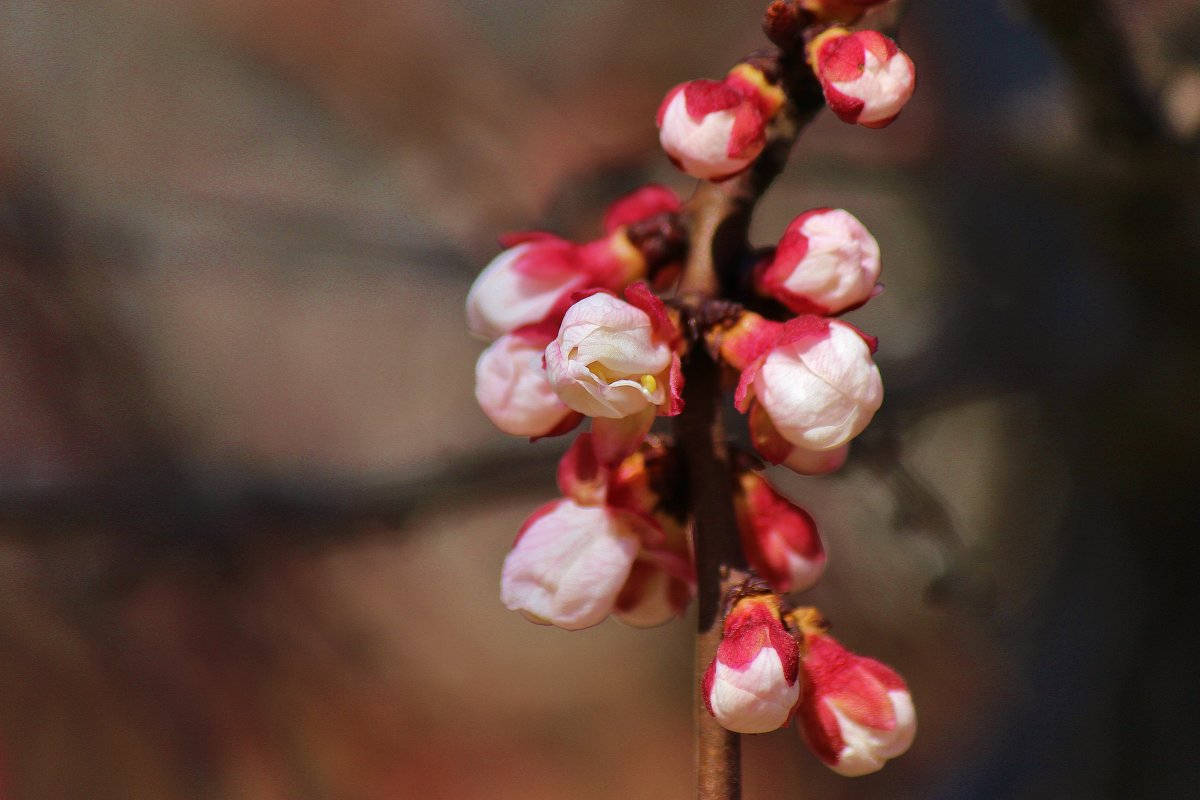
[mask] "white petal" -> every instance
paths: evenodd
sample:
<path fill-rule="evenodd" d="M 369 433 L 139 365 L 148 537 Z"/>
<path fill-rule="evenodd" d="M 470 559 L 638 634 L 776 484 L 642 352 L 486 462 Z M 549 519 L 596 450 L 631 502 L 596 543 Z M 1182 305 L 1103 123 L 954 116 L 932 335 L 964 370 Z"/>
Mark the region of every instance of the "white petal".
<path fill-rule="evenodd" d="M 691 118 L 686 109 L 685 91 L 680 91 L 668 106 L 664 116 L 660 136 L 660 141 L 665 151 L 678 160 L 687 174 L 704 179 L 729 175 L 741 170 L 757 156 L 757 151 L 750 157 L 734 158 L 728 155 L 729 145 L 736 120 L 735 108 L 708 114 L 698 123 Z"/>
<path fill-rule="evenodd" d="M 894 690 L 887 692 L 896 718 L 896 726 L 891 731 L 882 731 L 866 727 L 852 721 L 834 704 L 829 705 L 838 721 L 845 744 L 837 764 L 831 768 L 840 774 L 851 777 L 868 774 L 880 770 L 888 760 L 906 752 L 911 745 L 916 733 L 916 718 L 911 696 L 907 691 Z"/>
<path fill-rule="evenodd" d="M 795 294 L 807 297 L 824 306 L 833 314 L 866 301 L 874 290 L 880 271 L 880 254 L 878 244 L 860 221 L 844 210 L 835 209 L 808 217 L 800 226 L 800 232 L 807 238 L 807 250 L 804 257 L 783 283 L 784 288 Z"/>
<path fill-rule="evenodd" d="M 762 733 L 776 730 L 785 724 L 800 695 L 800 680 L 788 685 L 778 653 L 771 647 L 763 647 L 755 657 L 744 669 L 738 670 L 717 661 L 709 698 L 709 703 L 714 716 L 726 729 L 741 733 Z"/>
<path fill-rule="evenodd" d="M 553 510 L 537 519 L 525 530 L 506 559 L 502 570 L 501 599 L 507 608 L 522 612 L 568 630 L 585 628 L 599 623 L 608 615 L 640 549 L 637 533 L 622 525 L 619 516 L 600 506 L 581 506 L 570 500 L 560 500 Z"/>
<path fill-rule="evenodd" d="M 842 446 L 865 428 L 882 402 L 882 381 L 866 344 L 854 330 L 834 320 L 825 338 L 811 338 L 777 348 L 768 355 L 755 382 L 756 393 L 775 426 L 785 439 L 808 450 L 830 450 Z"/>
<path fill-rule="evenodd" d="M 571 410 L 554 393 L 542 364 L 544 349 L 518 337 L 504 335 L 481 353 L 476 365 L 476 397 L 482 409 L 496 426 L 506 433 L 519 436 L 541 436 L 553 430 Z"/>
<path fill-rule="evenodd" d="M 835 471 L 843 466 L 848 457 L 849 449 L 849 444 L 845 444 L 831 450 L 815 451 L 805 449 L 801 447 L 794 447 L 782 464 L 786 467 L 802 475 L 820 475 Z"/>
<path fill-rule="evenodd" d="M 523 326 L 539 322 L 546 317 L 563 296 L 580 289 L 588 282 L 585 275 L 567 270 L 555 274 L 535 277 L 516 271 L 513 267 L 516 261 L 537 245 L 533 243 L 525 243 L 502 252 L 477 277 L 468 294 L 466 305 L 469 331 L 477 336 L 493 339 Z"/>

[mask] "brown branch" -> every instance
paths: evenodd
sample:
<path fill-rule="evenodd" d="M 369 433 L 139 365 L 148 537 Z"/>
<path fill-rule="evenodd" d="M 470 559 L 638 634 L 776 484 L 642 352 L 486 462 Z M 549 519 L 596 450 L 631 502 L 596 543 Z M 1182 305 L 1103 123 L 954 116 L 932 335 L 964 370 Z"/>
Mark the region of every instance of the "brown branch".
<path fill-rule="evenodd" d="M 737 800 L 740 796 L 740 736 L 723 728 L 708 714 L 698 690 L 701 680 L 721 641 L 723 599 L 732 584 L 732 575 L 744 565 L 733 503 L 730 453 L 722 417 L 723 409 L 721 369 L 698 337 L 713 301 L 733 295 L 738 283 L 738 271 L 749 252 L 748 234 L 751 216 L 758 201 L 784 167 L 800 131 L 824 105 L 819 86 L 804 63 L 799 36 L 793 51 L 754 57 L 754 61 L 780 76 L 789 100 L 770 127 L 766 149 L 749 170 L 727 181 L 702 183 L 685 208 L 691 244 L 679 296 L 687 312 L 694 341 L 685 362 L 684 412 L 676 419 L 675 434 L 684 454 L 698 583 L 698 622 L 695 654 L 697 757 L 697 795 L 700 800 Z"/>
<path fill-rule="evenodd" d="M 677 439 L 683 449 L 693 527 L 693 536 L 698 584 L 698 622 L 695 657 L 695 686 L 699 687 L 704 673 L 715 654 L 721 638 L 721 601 L 726 588 L 724 581 L 730 567 L 740 565 L 742 558 L 733 506 L 729 451 L 722 422 L 722 398 L 719 367 L 703 348 L 694 348 L 685 370 L 686 408 L 675 424 Z M 738 735 L 723 728 L 708 713 L 701 698 L 696 704 L 698 797 L 702 800 L 734 800 L 740 796 L 740 752 Z"/>

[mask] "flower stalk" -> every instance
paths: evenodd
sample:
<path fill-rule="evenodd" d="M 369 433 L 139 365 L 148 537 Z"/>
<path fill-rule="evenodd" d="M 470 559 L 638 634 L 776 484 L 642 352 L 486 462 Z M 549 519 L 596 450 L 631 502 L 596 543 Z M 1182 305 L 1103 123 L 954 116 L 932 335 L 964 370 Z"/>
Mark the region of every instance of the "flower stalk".
<path fill-rule="evenodd" d="M 830 768 L 851 776 L 873 771 L 908 748 L 916 718 L 902 678 L 868 658 L 854 674 L 839 672 L 837 659 L 803 663 L 812 646 L 829 655 L 841 645 L 806 629 L 786 593 L 806 591 L 819 579 L 826 559 L 814 519 L 755 473 L 768 461 L 809 476 L 837 470 L 882 401 L 882 380 L 873 359 L 877 340 L 836 317 L 878 294 L 879 246 L 864 225 L 843 209 L 816 208 L 797 217 L 774 249 L 754 250 L 748 237 L 753 210 L 785 165 L 801 130 L 827 105 L 846 122 L 881 128 L 895 118 L 912 88 L 912 64 L 886 36 L 844 27 L 884 0 L 773 0 L 762 23 L 775 47 L 747 56 L 720 81 L 694 80 L 670 90 L 657 114 L 661 145 L 673 164 L 701 181 L 685 205 L 666 187 L 646 186 L 615 202 L 604 219 L 605 238 L 581 246 L 541 232 L 510 236 L 468 296 L 468 317 L 474 332 L 497 341 L 479 359 L 477 393 L 482 409 L 503 431 L 535 438 L 566 433 L 589 418 L 590 428 L 563 457 L 558 476 L 563 497 L 540 508 L 528 519 L 504 564 L 500 593 L 506 606 L 536 622 L 578 631 L 613 617 L 644 628 L 681 616 L 693 598 L 698 606 L 695 651 L 697 796 L 702 800 L 737 800 L 740 796 L 740 733 L 762 734 L 781 729 L 802 713 L 805 741 Z M 736 385 L 734 404 L 760 458 L 732 446 L 726 433 L 725 394 Z M 650 433 L 657 417 L 672 417 L 671 437 Z M 870 701 L 872 714 L 852 714 L 859 697 Z M 842 678 L 858 680 L 853 693 L 842 691 Z"/>
<path fill-rule="evenodd" d="M 695 651 L 697 797 L 701 800 L 736 800 L 741 797 L 740 734 L 728 730 L 708 713 L 699 687 L 721 641 L 723 600 L 744 580 L 745 559 L 740 545 L 734 501 L 733 471 L 724 424 L 720 368 L 702 342 L 694 342 L 684 363 L 684 412 L 674 420 L 674 435 L 684 455 L 697 578 L 697 625 Z M 683 210 L 691 242 L 679 292 L 689 313 L 690 330 L 702 329 L 716 300 L 731 293 L 737 283 L 740 258 L 749 250 L 748 231 L 756 204 L 783 169 L 801 131 L 825 105 L 819 87 L 811 73 L 784 80 L 788 98 L 768 129 L 766 146 L 748 170 L 726 181 L 701 183 Z M 776 70 L 792 60 L 785 53 L 772 56 Z"/>

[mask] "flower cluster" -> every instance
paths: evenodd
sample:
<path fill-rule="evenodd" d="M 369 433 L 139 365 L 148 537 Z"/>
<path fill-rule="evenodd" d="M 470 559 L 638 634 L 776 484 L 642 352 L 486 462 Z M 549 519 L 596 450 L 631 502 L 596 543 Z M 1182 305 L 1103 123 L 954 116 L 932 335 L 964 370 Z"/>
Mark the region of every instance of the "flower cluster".
<path fill-rule="evenodd" d="M 680 209 L 678 197 L 665 187 L 647 186 L 615 202 L 605 217 L 605 237 L 582 245 L 544 233 L 516 233 L 501 239 L 507 248 L 482 271 L 467 296 L 468 329 L 475 335 L 495 341 L 478 359 L 476 370 L 476 396 L 481 407 L 496 426 L 508 434 L 536 438 L 569 432 L 595 404 L 580 409 L 557 394 L 544 369 L 550 343 L 563 340 L 559 333 L 568 312 L 572 312 L 572 330 L 567 336 L 590 353 L 601 347 L 602 334 L 590 336 L 584 331 L 589 310 L 572 310 L 581 293 L 620 291 L 638 281 L 653 278 L 676 259 L 677 254 L 661 227 L 670 228 Z M 622 386 L 602 390 L 594 381 L 592 394 L 627 407 L 636 402 Z M 588 307 L 593 313 L 602 305 L 610 312 L 624 304 L 609 295 L 599 295 Z M 557 348 L 557 365 L 567 369 L 574 356 Z M 640 235 L 640 224 L 656 222 L 649 240 Z"/>
<path fill-rule="evenodd" d="M 596 433 L 581 434 L 559 464 L 558 483 L 564 497 L 542 506 L 526 520 L 502 568 L 501 597 L 504 604 L 535 622 L 576 630 L 598 624 L 610 614 L 638 628 L 659 625 L 684 612 L 694 592 L 694 577 L 683 522 L 663 510 L 661 493 L 671 454 L 658 439 L 645 440 L 633 453 L 619 452 L 606 456 L 598 451 Z"/>
<path fill-rule="evenodd" d="M 813 608 L 799 608 L 783 616 L 777 595 L 752 591 L 736 598 L 725 619 L 722 642 L 703 679 L 702 690 L 707 711 L 726 729 L 741 733 L 762 733 L 777 730 L 794 719 L 803 738 L 813 752 L 834 771 L 846 776 L 859 776 L 877 771 L 889 760 L 906 752 L 916 733 L 915 709 L 907 685 L 895 672 L 880 662 L 851 653 L 827 633 L 827 624 Z"/>
<path fill-rule="evenodd" d="M 843 649 L 815 609 L 796 607 L 790 596 L 814 587 L 826 568 L 826 551 L 814 517 L 771 486 L 762 473 L 765 460 L 807 476 L 834 472 L 847 461 L 851 441 L 869 425 L 884 398 L 874 339 L 840 317 L 878 295 L 881 260 L 878 242 L 858 219 L 843 209 L 817 208 L 796 216 L 771 250 L 757 251 L 745 243 L 717 281 L 688 282 L 688 269 L 712 260 L 691 258 L 705 231 L 701 192 L 686 205 L 662 186 L 645 186 L 618 201 L 605 213 L 602 238 L 581 245 L 541 232 L 503 238 L 506 249 L 483 270 L 466 298 L 469 329 L 491 342 L 476 364 L 476 394 L 483 411 L 503 432 L 535 439 L 568 433 L 589 417 L 590 431 L 579 434 L 558 465 L 559 497 L 535 510 L 521 527 L 501 571 L 501 602 L 535 622 L 578 631 L 612 617 L 639 628 L 659 625 L 683 614 L 697 591 L 694 520 L 687 511 L 699 490 L 672 438 L 652 430 L 658 418 L 684 414 L 686 364 L 703 363 L 722 371 L 755 453 L 737 450 L 712 481 L 727 493 L 748 575 L 725 589 L 720 643 L 703 679 L 704 706 L 723 727 L 741 733 L 768 733 L 794 720 L 817 757 L 845 776 L 869 773 L 908 748 L 915 730 L 915 713 L 906 685 L 891 669 Z M 827 104 L 841 119 L 874 128 L 890 123 L 913 91 L 913 64 L 886 36 L 849 29 L 876 0 L 777 0 L 795 24 L 767 26 L 772 39 L 797 42 L 790 53 L 759 54 L 736 66 L 721 81 L 693 80 L 670 90 L 657 113 L 660 141 L 671 161 L 685 173 L 728 188 L 759 159 L 778 158 L 791 140 L 775 120 L 796 118 L 797 97 Z"/>
<path fill-rule="evenodd" d="M 720 81 L 703 79 L 689 81 L 670 89 L 659 107 L 656 120 L 661 144 L 671 161 L 681 170 L 694 177 L 719 182 L 745 171 L 765 149 L 770 125 L 785 104 L 786 95 L 781 74 L 758 58 L 736 66 Z M 844 122 L 880 129 L 894 121 L 915 90 L 915 68 L 910 58 L 890 38 L 873 30 L 853 30 L 845 26 L 854 23 L 868 7 L 881 0 L 799 0 L 804 13 L 828 26 L 808 44 L 805 55 L 813 76 L 818 81 L 828 107 Z"/>
<path fill-rule="evenodd" d="M 746 310 L 708 332 L 709 345 L 729 366 L 741 372 L 734 401 L 738 409 L 748 415 L 752 442 L 760 455 L 771 463 L 782 464 L 801 474 L 823 474 L 840 468 L 847 458 L 849 442 L 866 428 L 883 401 L 882 379 L 873 359 L 877 341 L 848 323 L 832 316 L 856 308 L 876 294 L 880 263 L 878 244 L 864 226 L 848 212 L 837 209 L 817 209 L 800 214 L 787 228 L 776 249 L 754 269 L 753 281 L 756 292 L 798 315 L 780 322 Z"/>

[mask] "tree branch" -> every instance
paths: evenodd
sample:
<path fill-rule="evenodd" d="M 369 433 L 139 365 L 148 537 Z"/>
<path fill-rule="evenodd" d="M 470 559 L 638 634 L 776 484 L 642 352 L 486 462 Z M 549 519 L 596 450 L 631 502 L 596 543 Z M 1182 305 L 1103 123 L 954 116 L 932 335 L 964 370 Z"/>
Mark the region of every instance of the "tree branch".
<path fill-rule="evenodd" d="M 777 71 L 789 100 L 772 122 L 764 151 L 749 170 L 721 183 L 703 182 L 685 208 L 690 238 L 689 255 L 680 288 L 680 298 L 688 314 L 693 341 L 685 363 L 684 411 L 675 421 L 675 435 L 684 454 L 698 585 L 698 622 L 695 655 L 697 791 L 699 800 L 737 800 L 740 796 L 740 736 L 723 728 L 706 710 L 698 686 L 722 639 L 722 602 L 744 562 L 733 503 L 733 480 L 728 443 L 722 417 L 724 407 L 720 369 L 699 336 L 714 300 L 735 295 L 741 267 L 750 250 L 748 235 L 752 212 L 760 198 L 783 169 L 799 133 L 824 106 L 821 89 L 804 61 L 802 41 L 791 50 L 751 57 L 757 65 Z"/>

